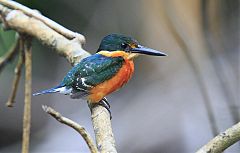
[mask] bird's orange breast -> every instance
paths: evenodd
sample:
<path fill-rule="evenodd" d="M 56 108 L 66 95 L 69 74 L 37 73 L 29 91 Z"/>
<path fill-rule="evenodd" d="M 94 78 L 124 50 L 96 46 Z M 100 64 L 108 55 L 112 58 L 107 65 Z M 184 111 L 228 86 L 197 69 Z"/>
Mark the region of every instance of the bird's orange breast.
<path fill-rule="evenodd" d="M 89 102 L 94 103 L 95 103 L 99 102 L 102 98 L 111 93 L 122 87 L 125 83 L 126 84 L 131 77 L 134 71 L 134 64 L 132 60 L 127 60 L 129 59 L 125 58 L 124 57 L 125 61 L 123 65 L 120 69 L 116 74 L 115 76 L 108 80 L 100 84 L 93 88 L 90 92 L 91 93 L 88 97 Z"/>

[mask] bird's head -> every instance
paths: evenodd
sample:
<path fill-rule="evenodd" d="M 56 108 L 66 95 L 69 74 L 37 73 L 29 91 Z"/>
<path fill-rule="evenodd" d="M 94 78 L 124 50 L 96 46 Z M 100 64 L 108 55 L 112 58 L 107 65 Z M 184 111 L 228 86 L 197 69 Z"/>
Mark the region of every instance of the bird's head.
<path fill-rule="evenodd" d="M 97 52 L 102 51 L 107 51 L 111 52 L 118 51 L 123 51 L 129 54 L 129 55 L 132 54 L 137 55 L 142 54 L 156 56 L 167 56 L 165 53 L 149 48 L 143 46 L 139 44 L 137 40 L 136 40 L 131 37 L 118 34 L 111 34 L 106 36 L 102 39 L 102 40 L 98 50 Z"/>

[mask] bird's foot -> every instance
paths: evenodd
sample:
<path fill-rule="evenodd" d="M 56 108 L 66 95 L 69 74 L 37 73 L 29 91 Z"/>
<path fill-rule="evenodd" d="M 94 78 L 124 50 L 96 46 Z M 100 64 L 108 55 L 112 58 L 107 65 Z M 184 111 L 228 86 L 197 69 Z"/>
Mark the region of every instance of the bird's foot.
<path fill-rule="evenodd" d="M 107 99 L 105 96 L 101 101 L 100 100 L 98 104 L 102 106 L 108 110 L 110 117 L 111 120 L 112 118 L 112 116 L 110 108 L 110 104 L 109 104 Z"/>

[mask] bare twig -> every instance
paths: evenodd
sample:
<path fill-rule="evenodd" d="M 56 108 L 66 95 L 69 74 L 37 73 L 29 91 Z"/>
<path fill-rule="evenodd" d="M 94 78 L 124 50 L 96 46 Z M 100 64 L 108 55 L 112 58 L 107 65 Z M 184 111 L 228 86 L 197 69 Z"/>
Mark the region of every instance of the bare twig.
<path fill-rule="evenodd" d="M 69 39 L 72 39 L 77 38 L 81 43 L 85 43 L 85 37 L 82 35 L 78 33 L 70 31 L 70 30 L 62 26 L 46 17 L 42 15 L 37 11 L 29 8 L 16 2 L 9 0 L 0 0 L 0 3 L 12 9 L 19 10 L 20 10 L 27 15 L 28 15 L 37 19 L 41 21 L 51 28 L 59 33 Z"/>
<path fill-rule="evenodd" d="M 22 149 L 22 153 L 28 153 L 29 151 L 30 130 L 31 118 L 31 97 L 32 93 L 31 93 L 32 75 L 32 62 L 31 43 L 31 38 L 28 36 L 24 36 L 24 45 L 25 63 L 25 98 L 24 107 L 23 126 L 23 134 Z"/>
<path fill-rule="evenodd" d="M 41 21 L 35 18 L 30 17 L 26 15 L 22 12 L 18 10 L 12 10 L 7 8 L 2 5 L 0 0 L 0 14 L 2 14 L 5 16 L 6 22 L 9 28 L 13 29 L 21 33 L 24 33 L 34 37 L 44 44 L 56 50 L 57 53 L 65 57 L 72 65 L 78 63 L 81 59 L 90 55 L 89 53 L 82 49 L 82 47 L 83 43 L 79 42 L 77 38 L 72 40 L 70 40 L 65 37 L 54 30 Z"/>
<path fill-rule="evenodd" d="M 97 145 L 100 152 L 103 153 L 117 153 L 114 136 L 112 131 L 110 117 L 109 113 L 104 107 L 97 105 L 89 105 L 92 113 L 91 116 L 94 130 L 96 138 Z"/>
<path fill-rule="evenodd" d="M 15 68 L 14 73 L 15 75 L 12 86 L 12 90 L 8 100 L 6 104 L 6 106 L 11 107 L 13 107 L 13 104 L 15 101 L 16 94 L 18 86 L 20 80 L 22 67 L 24 63 L 24 58 L 23 43 L 22 38 L 20 41 L 19 53 L 19 57 L 18 62 Z"/>
<path fill-rule="evenodd" d="M 221 153 L 226 149 L 235 143 L 240 140 L 240 122 L 233 126 L 217 136 L 196 152 L 197 153 Z"/>
<path fill-rule="evenodd" d="M 12 46 L 8 52 L 7 50 L 7 53 L 2 57 L 0 57 L 0 73 L 1 71 L 4 67 L 5 67 L 7 63 L 11 62 L 17 54 L 17 53 L 19 46 L 20 41 L 18 37 L 17 40 L 17 42 L 16 40 Z"/>
<path fill-rule="evenodd" d="M 61 114 L 50 107 L 49 107 L 45 105 L 42 106 L 42 107 L 45 112 L 49 114 L 53 117 L 58 121 L 66 125 L 71 127 L 79 133 L 83 138 L 87 144 L 91 152 L 92 153 L 96 153 L 98 152 L 97 148 L 94 143 L 90 135 L 85 129 L 85 128 L 80 125 L 77 123 L 67 118 L 62 116 Z"/>

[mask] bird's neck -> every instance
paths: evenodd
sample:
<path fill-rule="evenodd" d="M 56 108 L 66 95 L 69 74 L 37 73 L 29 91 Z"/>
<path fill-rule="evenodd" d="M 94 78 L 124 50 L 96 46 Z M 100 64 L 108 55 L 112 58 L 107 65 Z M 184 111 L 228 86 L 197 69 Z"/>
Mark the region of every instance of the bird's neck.
<path fill-rule="evenodd" d="M 128 60 L 132 60 L 140 55 L 137 53 L 129 53 L 128 58 L 127 56 Z"/>
<path fill-rule="evenodd" d="M 128 53 L 124 51 L 112 51 L 114 52 L 106 51 L 101 51 L 97 53 L 108 57 L 123 57 L 123 58 L 128 60 L 132 60 L 136 57 L 140 55 L 136 53 Z"/>

